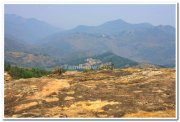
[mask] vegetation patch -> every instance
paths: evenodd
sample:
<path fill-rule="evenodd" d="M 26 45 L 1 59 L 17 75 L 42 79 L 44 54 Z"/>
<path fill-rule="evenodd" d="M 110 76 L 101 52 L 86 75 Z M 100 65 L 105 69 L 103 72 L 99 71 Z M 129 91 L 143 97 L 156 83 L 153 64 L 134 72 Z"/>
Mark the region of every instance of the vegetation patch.
<path fill-rule="evenodd" d="M 50 74 L 52 72 L 41 69 L 35 68 L 22 68 L 15 66 L 11 66 L 10 64 L 6 64 L 5 62 L 5 66 L 4 70 L 8 72 L 11 76 L 11 78 L 12 76 L 14 80 L 15 79 L 26 78 L 39 77 Z"/>

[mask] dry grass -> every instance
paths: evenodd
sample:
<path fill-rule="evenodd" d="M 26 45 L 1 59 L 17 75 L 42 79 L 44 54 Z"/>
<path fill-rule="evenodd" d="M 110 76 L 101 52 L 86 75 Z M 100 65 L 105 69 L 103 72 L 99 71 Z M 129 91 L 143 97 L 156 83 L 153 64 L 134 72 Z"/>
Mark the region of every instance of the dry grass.
<path fill-rule="evenodd" d="M 42 90 L 37 92 L 31 96 L 30 96 L 27 98 L 34 99 L 32 98 L 37 99 L 43 98 L 47 96 L 48 96 L 53 93 L 58 93 L 59 90 L 70 87 L 70 86 L 67 80 L 50 79 L 49 79 L 45 78 L 47 79 L 43 79 L 41 80 L 46 80 L 47 84 L 47 85 L 42 88 Z"/>
<path fill-rule="evenodd" d="M 124 69 L 117 69 L 113 71 L 108 70 L 104 70 L 94 71 L 86 73 L 74 72 L 67 72 L 60 76 L 53 76 L 38 78 L 22 79 L 6 82 L 5 83 L 5 117 L 43 117 L 60 118 L 64 117 L 73 118 L 88 118 L 105 117 L 110 118 L 114 117 L 139 118 L 164 118 L 168 117 L 172 118 L 175 117 L 175 70 L 166 68 L 149 68 L 145 69 L 131 68 Z"/>
<path fill-rule="evenodd" d="M 123 117 L 128 118 L 175 118 L 176 117 L 176 113 L 175 110 L 167 110 L 163 111 L 151 112 L 140 111 L 137 113 L 133 113 L 127 114 Z"/>
<path fill-rule="evenodd" d="M 29 102 L 31 103 L 20 104 L 22 105 L 15 106 L 15 111 L 13 112 L 18 112 L 32 107 L 38 105 L 38 103 L 36 102 Z"/>

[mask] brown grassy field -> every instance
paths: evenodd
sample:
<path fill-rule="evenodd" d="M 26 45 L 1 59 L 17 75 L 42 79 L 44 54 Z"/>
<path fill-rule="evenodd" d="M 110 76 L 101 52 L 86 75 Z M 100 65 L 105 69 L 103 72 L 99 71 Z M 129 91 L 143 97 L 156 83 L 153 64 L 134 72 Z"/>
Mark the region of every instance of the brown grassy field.
<path fill-rule="evenodd" d="M 154 118 L 174 118 L 176 113 L 175 108 L 176 108 L 175 99 L 175 69 L 171 68 L 146 68 L 142 69 L 138 68 L 124 68 L 126 69 L 104 70 L 91 71 L 85 73 L 81 72 L 69 71 L 61 75 L 51 75 L 39 78 L 34 78 L 14 80 L 10 78 L 6 78 L 5 83 L 5 97 L 4 95 L 5 103 L 5 117 L 10 118 L 42 117 L 59 118 L 132 118 Z"/>

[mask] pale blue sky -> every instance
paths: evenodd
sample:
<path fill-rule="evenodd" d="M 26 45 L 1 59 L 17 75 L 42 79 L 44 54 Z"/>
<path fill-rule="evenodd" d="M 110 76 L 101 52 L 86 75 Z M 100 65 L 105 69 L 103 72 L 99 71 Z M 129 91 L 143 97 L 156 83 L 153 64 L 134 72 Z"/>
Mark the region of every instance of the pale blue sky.
<path fill-rule="evenodd" d="M 26 18 L 35 18 L 46 22 L 52 25 L 63 28 L 68 29 L 75 27 L 78 25 L 98 25 L 111 20 L 122 19 L 125 21 L 132 23 L 139 23 L 146 22 L 150 23 L 154 25 L 171 25 L 175 27 L 175 22 L 176 12 L 175 14 L 176 5 L 174 4 L 5 4 L 4 8 L 6 14 L 16 14 Z"/>

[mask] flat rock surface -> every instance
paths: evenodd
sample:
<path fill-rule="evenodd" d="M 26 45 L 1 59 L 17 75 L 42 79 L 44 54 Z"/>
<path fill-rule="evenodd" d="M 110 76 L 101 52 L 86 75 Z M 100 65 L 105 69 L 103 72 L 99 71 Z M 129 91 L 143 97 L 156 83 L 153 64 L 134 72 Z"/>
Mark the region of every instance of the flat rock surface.
<path fill-rule="evenodd" d="M 85 73 L 81 72 L 67 72 L 60 76 L 56 75 L 52 75 L 39 78 L 35 78 L 23 79 L 16 80 L 8 79 L 9 81 L 5 83 L 5 93 L 4 97 L 5 101 L 5 117 L 10 118 L 42 117 L 57 118 L 117 118 L 132 118 L 130 117 L 150 118 L 154 117 L 156 118 L 167 117 L 174 118 L 176 113 L 175 108 L 176 108 L 175 99 L 176 94 L 175 91 L 175 69 L 171 68 L 146 68 L 142 69 L 138 68 L 127 68 L 125 69 L 105 70 L 90 71 Z"/>

